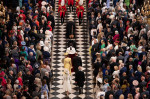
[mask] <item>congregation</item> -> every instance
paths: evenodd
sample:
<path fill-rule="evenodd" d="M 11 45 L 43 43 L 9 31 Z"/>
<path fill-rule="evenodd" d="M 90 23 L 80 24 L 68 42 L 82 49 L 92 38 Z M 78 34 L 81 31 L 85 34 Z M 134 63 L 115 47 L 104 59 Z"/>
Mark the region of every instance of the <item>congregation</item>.
<path fill-rule="evenodd" d="M 150 89 L 150 30 L 148 22 L 148 16 L 142 13 L 142 9 L 143 4 L 142 0 L 87 0 L 87 9 L 83 7 L 83 0 L 77 0 L 76 5 L 77 6 L 76 11 L 77 16 L 79 20 L 79 25 L 82 25 L 83 14 L 84 10 L 87 10 L 87 14 L 89 27 L 90 43 L 89 54 L 90 52 L 93 72 L 94 95 L 95 99 L 149 99 Z M 0 84 L 0 99 L 49 99 L 50 89 L 50 85 L 53 75 L 53 71 L 51 65 L 51 55 L 53 35 L 53 30 L 55 29 L 54 8 L 55 1 L 51 0 L 18 0 L 18 5 L 9 6 L 8 0 L 0 1 Z M 85 80 L 85 76 L 82 70 L 82 60 L 79 56 L 73 43 L 71 43 L 66 50 L 65 57 L 63 61 L 64 65 L 63 86 L 66 93 L 68 95 L 71 89 L 71 83 L 67 83 L 71 80 L 71 73 L 75 71 L 75 82 L 79 88 L 79 94 L 84 94 L 83 89 Z M 75 23 L 73 23 L 73 19 L 71 19 L 67 24 L 67 28 L 66 38 L 71 39 L 76 37 L 75 28 Z M 59 2 L 59 10 L 62 26 L 65 20 L 65 13 L 66 9 L 65 4 L 66 0 L 58 0 L 64 3 Z M 69 6 L 70 12 L 73 11 L 73 2 L 70 2 Z M 150 9 L 148 5 L 145 9 Z M 145 2 L 149 4 L 149 0 Z M 77 5 L 79 1 L 79 7 Z M 16 2 L 15 0 L 11 2 Z"/>
<path fill-rule="evenodd" d="M 55 24 L 54 16 L 53 13 L 54 5 L 54 1 L 52 0 L 30 0 L 33 2 L 29 2 L 29 0 L 19 0 L 18 5 L 20 6 L 15 7 L 16 2 L 14 5 L 8 5 L 12 2 L 17 0 L 13 0 L 9 2 L 6 2 L 9 0 L 5 0 L 0 2 L 0 84 L 0 99 L 40 99 L 49 99 L 50 82 L 53 74 L 52 72 L 51 65 L 51 55 L 52 43 L 53 31 Z"/>
<path fill-rule="evenodd" d="M 96 96 L 95 95 L 96 99 L 149 99 L 150 87 L 150 81 L 149 76 L 150 78 L 150 48 L 149 43 L 150 37 L 149 33 L 150 33 L 148 21 L 148 16 L 142 13 L 141 14 L 143 8 L 147 9 L 146 6 L 141 5 L 144 3 L 140 0 L 141 4 L 140 5 L 138 0 L 99 0 L 101 1 L 95 0 L 89 0 L 88 5 L 88 14 L 90 41 L 91 45 L 90 49 L 90 53 L 92 58 L 93 73 L 94 79 L 94 88 Z M 143 4 L 148 4 L 149 2 L 148 0 Z"/>

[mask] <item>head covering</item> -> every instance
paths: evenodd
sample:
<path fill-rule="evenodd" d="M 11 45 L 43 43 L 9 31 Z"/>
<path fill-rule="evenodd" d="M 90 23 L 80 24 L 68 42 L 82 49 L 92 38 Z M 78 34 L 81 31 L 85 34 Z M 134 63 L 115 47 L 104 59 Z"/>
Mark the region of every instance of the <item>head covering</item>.
<path fill-rule="evenodd" d="M 119 41 L 115 41 L 115 43 L 119 43 Z"/>
<path fill-rule="evenodd" d="M 65 4 L 65 0 L 62 0 L 61 2 L 61 6 L 64 6 Z"/>
<path fill-rule="evenodd" d="M 20 12 L 20 8 L 21 7 L 17 6 L 16 11 Z"/>
<path fill-rule="evenodd" d="M 27 42 L 23 41 L 22 40 L 21 45 L 25 46 L 27 44 L 25 43 Z"/>
<path fill-rule="evenodd" d="M 130 21 L 125 22 L 128 23 L 130 23 Z"/>
<path fill-rule="evenodd" d="M 47 2 L 46 1 L 42 1 L 41 5 L 43 6 L 47 5 Z"/>
<path fill-rule="evenodd" d="M 19 11 L 22 13 L 24 13 L 24 11 L 22 10 Z"/>
<path fill-rule="evenodd" d="M 40 46 L 44 46 L 44 42 L 42 41 L 40 41 Z"/>
<path fill-rule="evenodd" d="M 19 84 L 19 80 L 16 80 L 15 83 L 18 84 Z"/>
<path fill-rule="evenodd" d="M 83 5 L 83 0 L 79 0 L 79 4 L 80 6 Z"/>
<path fill-rule="evenodd" d="M 48 35 L 52 34 L 52 32 L 48 30 L 47 31 L 46 29 L 45 34 Z"/>
<path fill-rule="evenodd" d="M 46 45 L 44 48 L 44 51 L 48 51 L 49 49 Z"/>
<path fill-rule="evenodd" d="M 2 78 L 5 74 L 3 70 L 0 74 L 0 75 Z"/>
<path fill-rule="evenodd" d="M 29 10 L 32 10 L 32 7 L 29 6 Z"/>
<path fill-rule="evenodd" d="M 35 19 L 39 16 L 36 15 L 32 18 Z"/>
<path fill-rule="evenodd" d="M 48 21 L 47 24 L 50 24 L 51 22 L 52 21 Z"/>

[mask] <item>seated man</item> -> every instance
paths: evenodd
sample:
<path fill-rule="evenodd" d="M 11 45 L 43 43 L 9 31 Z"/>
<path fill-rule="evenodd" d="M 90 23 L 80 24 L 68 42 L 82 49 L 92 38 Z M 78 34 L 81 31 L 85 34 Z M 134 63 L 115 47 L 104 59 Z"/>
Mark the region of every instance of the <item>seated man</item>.
<path fill-rule="evenodd" d="M 75 36 L 75 23 L 74 23 L 72 18 L 70 18 L 70 19 L 66 26 L 66 38 L 68 38 L 73 39 Z"/>

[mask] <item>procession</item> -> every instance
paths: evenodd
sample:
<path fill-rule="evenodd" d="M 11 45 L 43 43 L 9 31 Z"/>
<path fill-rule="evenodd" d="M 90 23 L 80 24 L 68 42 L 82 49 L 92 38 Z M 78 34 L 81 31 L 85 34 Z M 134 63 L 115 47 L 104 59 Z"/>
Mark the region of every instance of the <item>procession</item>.
<path fill-rule="evenodd" d="M 150 31 L 150 0 L 0 0 L 0 84 L 0 99 L 149 99 L 150 97 Z"/>

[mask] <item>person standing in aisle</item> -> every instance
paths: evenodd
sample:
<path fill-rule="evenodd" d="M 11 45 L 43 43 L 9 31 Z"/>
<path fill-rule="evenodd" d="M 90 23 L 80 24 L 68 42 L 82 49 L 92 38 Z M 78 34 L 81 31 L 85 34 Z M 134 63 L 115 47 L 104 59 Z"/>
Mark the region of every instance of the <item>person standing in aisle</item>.
<path fill-rule="evenodd" d="M 68 69 L 65 68 L 64 70 L 63 77 L 63 81 L 62 81 L 64 92 L 65 90 L 67 97 L 71 91 L 71 75 L 69 73 Z"/>
<path fill-rule="evenodd" d="M 79 88 L 79 94 L 83 94 L 83 88 L 85 80 L 85 76 L 83 70 L 82 72 L 82 67 L 80 66 L 78 67 L 79 71 L 76 73 L 75 77 L 75 81 L 77 84 Z"/>
<path fill-rule="evenodd" d="M 73 62 L 72 63 L 74 72 L 77 73 L 78 71 L 78 67 L 81 66 L 82 66 L 82 60 L 80 56 L 79 58 L 77 51 L 75 54 L 75 57 L 73 57 Z"/>
<path fill-rule="evenodd" d="M 73 10 L 74 0 L 68 0 L 68 5 L 71 13 L 71 6 L 72 8 L 72 12 Z"/>
<path fill-rule="evenodd" d="M 76 10 L 77 16 L 79 20 L 79 26 L 81 24 L 83 16 L 84 9 L 83 2 L 80 2 L 81 1 L 83 0 L 80 0 L 78 5 L 77 4 L 77 9 Z"/>
<path fill-rule="evenodd" d="M 60 6 L 59 4 L 58 12 L 60 12 L 61 23 L 63 24 L 64 23 L 65 13 L 67 11 L 65 3 L 65 0 L 62 0 Z"/>
<path fill-rule="evenodd" d="M 68 53 L 66 53 L 64 54 L 65 58 L 63 59 L 64 67 L 64 68 L 68 69 L 68 70 L 71 76 L 71 73 L 72 65 L 71 58 L 68 57 Z"/>

